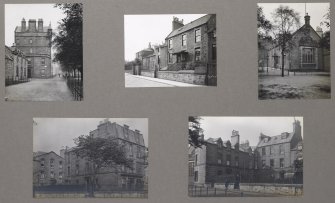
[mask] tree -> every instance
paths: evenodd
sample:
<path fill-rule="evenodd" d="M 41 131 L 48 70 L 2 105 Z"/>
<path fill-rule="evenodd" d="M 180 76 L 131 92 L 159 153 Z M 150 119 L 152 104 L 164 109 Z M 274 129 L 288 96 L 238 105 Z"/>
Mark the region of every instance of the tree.
<path fill-rule="evenodd" d="M 271 40 L 272 38 L 269 34 L 272 28 L 272 25 L 270 21 L 266 19 L 266 18 L 263 12 L 263 8 L 258 6 L 257 7 L 257 19 L 258 37 L 258 44 L 259 48 L 262 48 L 262 44 L 261 44 L 260 40 L 264 39 L 267 40 Z"/>
<path fill-rule="evenodd" d="M 93 192 L 96 184 L 96 176 L 99 172 L 99 170 L 105 167 L 110 167 L 115 168 L 116 172 L 118 172 L 118 166 L 124 166 L 128 168 L 133 169 L 133 164 L 132 159 L 128 158 L 124 145 L 111 138 L 106 138 L 94 137 L 91 135 L 82 135 L 74 139 L 76 145 L 72 150 L 77 156 L 86 160 L 93 164 L 92 171 L 90 178 L 90 184 L 92 189 L 89 196 L 93 196 Z"/>
<path fill-rule="evenodd" d="M 329 52 L 330 50 L 330 30 L 329 32 L 330 24 L 330 7 L 329 7 L 326 14 L 322 17 L 324 17 L 324 21 L 320 23 L 320 26 L 324 26 L 323 25 L 329 30 L 325 31 L 325 32 L 320 42 L 320 46 L 326 48 Z"/>
<path fill-rule="evenodd" d="M 300 14 L 295 11 L 287 6 L 284 6 L 280 5 L 275 11 L 272 15 L 273 15 L 273 31 L 276 39 L 281 49 L 282 65 L 282 77 L 284 77 L 284 65 L 285 59 L 284 61 L 285 54 L 289 52 L 290 48 L 291 47 L 295 45 L 290 41 L 292 36 L 293 31 L 297 29 L 299 27 L 300 23 Z"/>
<path fill-rule="evenodd" d="M 203 130 L 200 126 L 200 122 L 201 118 L 199 117 L 194 116 L 190 116 L 189 119 L 189 138 L 188 136 L 189 145 L 190 145 L 196 148 L 201 147 L 205 143 L 202 136 Z"/>
<path fill-rule="evenodd" d="M 55 8 L 56 7 L 62 10 L 66 17 L 61 20 L 58 27 L 59 32 L 54 35 L 53 44 L 55 47 L 57 52 L 55 54 L 53 61 L 61 64 L 63 71 L 70 72 L 75 71 L 79 71 L 82 79 L 83 79 L 83 54 L 82 37 L 83 7 L 82 3 L 63 3 L 61 4 L 55 4 Z"/>

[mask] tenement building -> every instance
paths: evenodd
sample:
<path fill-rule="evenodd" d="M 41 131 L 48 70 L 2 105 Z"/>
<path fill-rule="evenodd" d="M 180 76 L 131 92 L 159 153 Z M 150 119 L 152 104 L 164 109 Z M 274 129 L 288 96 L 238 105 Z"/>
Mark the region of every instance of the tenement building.
<path fill-rule="evenodd" d="M 51 57 L 51 53 L 52 31 L 51 24 L 48 26 L 43 26 L 43 19 L 38 19 L 37 24 L 35 19 L 30 19 L 27 26 L 25 19 L 22 19 L 21 26 L 17 26 L 15 30 L 15 46 L 24 53 L 28 61 L 28 77 L 39 78 L 47 78 L 52 76 Z"/>
<path fill-rule="evenodd" d="M 46 152 L 34 153 L 33 160 L 33 182 L 34 186 L 62 184 L 64 183 L 64 175 L 63 171 L 64 167 L 64 158 L 55 153 L 55 152 L 52 151 L 47 153 Z"/>
<path fill-rule="evenodd" d="M 290 48 L 284 56 L 284 69 L 288 70 L 297 71 L 329 71 L 329 61 L 328 52 L 325 48 L 321 46 L 321 41 L 324 36 L 322 29 L 318 26 L 315 30 L 310 24 L 310 17 L 307 13 L 304 18 L 305 20 L 305 24 L 295 32 L 292 35 L 291 39 L 286 46 Z M 280 44 L 276 43 L 269 50 L 267 55 L 268 59 L 268 66 L 274 68 L 282 68 L 282 52 Z"/>
<path fill-rule="evenodd" d="M 238 131 L 232 130 L 231 140 L 224 141 L 220 138 L 208 138 L 205 142 L 203 146 L 196 148 L 190 147 L 188 152 L 189 160 L 189 185 L 207 185 L 222 184 L 228 182 L 233 182 L 237 180 L 241 182 L 253 182 L 272 183 L 275 181 L 296 180 L 302 181 L 302 167 L 296 167 L 295 162 L 303 159 L 301 127 L 300 123 L 297 119 L 293 124 L 293 133 L 284 132 L 275 136 L 268 136 L 261 133 L 257 146 L 253 147 L 249 146 L 249 141 L 240 142 L 240 136 Z"/>
<path fill-rule="evenodd" d="M 260 169 L 268 169 L 272 170 L 275 179 L 283 179 L 293 176 L 295 168 L 294 163 L 295 160 L 302 156 L 302 150 L 300 150 L 302 145 L 302 141 L 301 128 L 300 121 L 296 120 L 293 124 L 293 132 L 284 132 L 279 135 L 273 136 L 269 136 L 262 134 L 259 137 L 259 142 L 256 149 L 257 153 L 257 158 Z"/>
<path fill-rule="evenodd" d="M 71 148 L 67 148 L 61 151 L 63 152 L 65 157 L 65 167 L 66 165 L 65 173 L 66 183 L 73 185 L 92 185 L 91 179 L 93 172 L 95 175 L 94 185 L 96 190 L 113 190 L 126 189 L 128 190 L 143 189 L 146 179 L 145 175 L 146 149 L 143 136 L 138 130 L 132 130 L 126 125 L 122 126 L 114 122 L 112 124 L 109 120 L 104 120 L 96 127 L 98 128 L 88 134 L 94 137 L 109 138 L 114 140 L 125 147 L 127 157 L 132 160 L 133 167 L 131 168 L 125 167 L 121 165 L 117 165 L 110 167 L 103 167 L 96 171 L 93 163 L 86 159 L 78 157 Z"/>

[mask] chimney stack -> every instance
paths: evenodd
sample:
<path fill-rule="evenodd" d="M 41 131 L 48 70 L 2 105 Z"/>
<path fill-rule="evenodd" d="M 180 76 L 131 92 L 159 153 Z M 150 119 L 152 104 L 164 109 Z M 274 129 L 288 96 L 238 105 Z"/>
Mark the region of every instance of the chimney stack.
<path fill-rule="evenodd" d="M 184 26 L 183 21 L 184 20 L 180 20 L 176 17 L 173 17 L 172 26 L 172 31 L 176 30 L 177 29 Z"/>
<path fill-rule="evenodd" d="M 233 145 L 235 149 L 239 149 L 239 145 L 240 139 L 239 139 L 240 137 L 239 132 L 235 130 L 232 131 L 231 141 L 232 147 Z"/>
<path fill-rule="evenodd" d="M 23 18 L 21 22 L 21 32 L 22 32 L 26 31 L 26 22 L 24 18 Z"/>
<path fill-rule="evenodd" d="M 304 18 L 305 20 L 305 25 L 310 25 L 310 16 L 308 14 L 307 12 Z"/>
<path fill-rule="evenodd" d="M 28 23 L 29 28 L 28 26 L 28 28 L 30 32 L 36 32 L 36 20 L 32 19 L 30 19 Z"/>
<path fill-rule="evenodd" d="M 38 30 L 39 32 L 43 32 L 43 19 L 38 19 Z"/>

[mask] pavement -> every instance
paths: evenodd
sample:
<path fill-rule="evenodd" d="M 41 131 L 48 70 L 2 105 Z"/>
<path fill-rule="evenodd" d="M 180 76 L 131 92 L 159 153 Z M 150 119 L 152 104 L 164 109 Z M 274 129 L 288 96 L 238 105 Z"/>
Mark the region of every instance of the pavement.
<path fill-rule="evenodd" d="M 228 190 L 226 193 L 225 190 L 217 189 L 216 189 L 215 193 L 214 190 L 211 188 L 207 193 L 207 191 L 204 187 L 200 194 L 199 189 L 196 191 L 189 191 L 189 196 L 194 197 L 286 197 L 290 195 L 279 194 L 273 193 L 265 193 L 249 191 L 235 190 Z"/>
<path fill-rule="evenodd" d="M 46 79 L 32 79 L 28 82 L 9 86 L 6 86 L 5 91 L 5 96 L 7 99 L 7 101 L 73 101 L 74 99 L 66 83 L 65 79 L 57 77 Z"/>
<path fill-rule="evenodd" d="M 174 81 L 148 77 L 136 75 L 128 74 L 130 73 L 125 73 L 125 87 L 202 87 L 202 85 L 197 85 L 185 83 Z"/>

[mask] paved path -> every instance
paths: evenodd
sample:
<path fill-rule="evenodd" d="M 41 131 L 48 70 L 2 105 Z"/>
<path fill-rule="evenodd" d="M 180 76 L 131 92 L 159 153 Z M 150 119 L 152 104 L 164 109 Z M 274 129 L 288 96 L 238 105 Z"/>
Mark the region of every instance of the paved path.
<path fill-rule="evenodd" d="M 15 85 L 7 86 L 5 89 L 5 94 L 9 101 L 72 101 L 73 99 L 72 95 L 69 89 L 66 84 L 66 82 L 63 78 L 55 77 L 48 79 L 33 79 L 29 82 Z"/>
<path fill-rule="evenodd" d="M 201 85 L 197 85 L 179 82 L 168 80 L 161 79 L 148 77 L 143 76 L 133 75 L 126 73 L 125 74 L 125 87 L 201 87 Z"/>

